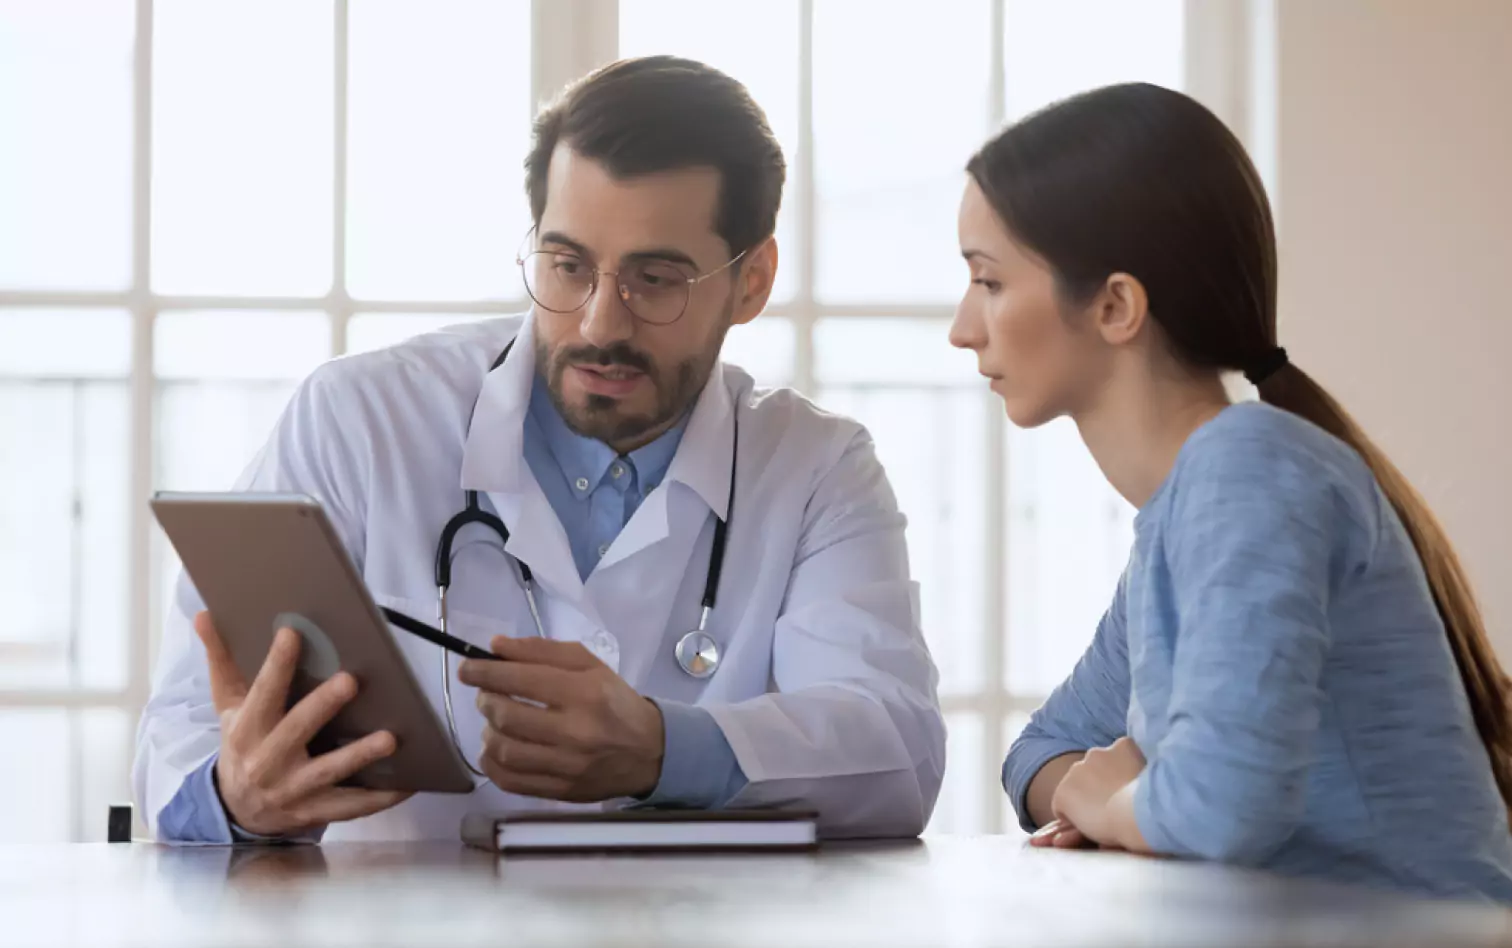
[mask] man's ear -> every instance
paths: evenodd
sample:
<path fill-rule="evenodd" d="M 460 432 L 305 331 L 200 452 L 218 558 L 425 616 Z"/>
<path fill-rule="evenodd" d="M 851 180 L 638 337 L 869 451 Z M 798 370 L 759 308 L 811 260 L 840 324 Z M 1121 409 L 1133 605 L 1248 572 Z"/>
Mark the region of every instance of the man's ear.
<path fill-rule="evenodd" d="M 737 265 L 740 269 L 737 279 L 737 297 L 732 319 L 732 324 L 746 324 L 762 312 L 767 303 L 773 288 L 778 264 L 778 250 L 775 235 L 751 248 Z"/>
<path fill-rule="evenodd" d="M 1144 327 L 1149 315 L 1147 294 L 1141 282 L 1127 273 L 1118 272 L 1110 275 L 1092 303 L 1092 314 L 1099 333 L 1109 345 L 1123 345 L 1135 339 Z"/>

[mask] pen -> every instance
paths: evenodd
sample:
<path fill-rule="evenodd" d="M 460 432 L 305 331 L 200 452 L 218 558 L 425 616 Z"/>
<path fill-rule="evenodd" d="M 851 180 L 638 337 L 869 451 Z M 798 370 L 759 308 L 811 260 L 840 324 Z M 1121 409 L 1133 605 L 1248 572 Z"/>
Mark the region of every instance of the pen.
<path fill-rule="evenodd" d="M 386 620 L 401 629 L 466 658 L 492 660 L 501 660 L 498 656 L 387 607 L 379 607 Z"/>

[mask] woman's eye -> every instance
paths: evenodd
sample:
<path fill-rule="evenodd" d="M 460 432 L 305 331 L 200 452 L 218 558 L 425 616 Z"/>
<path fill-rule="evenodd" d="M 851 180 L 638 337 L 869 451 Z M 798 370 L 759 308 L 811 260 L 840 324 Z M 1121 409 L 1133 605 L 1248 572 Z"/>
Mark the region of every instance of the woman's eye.
<path fill-rule="evenodd" d="M 972 284 L 983 286 L 991 294 L 997 293 L 1001 288 L 1001 284 L 996 281 L 980 279 L 972 279 Z"/>

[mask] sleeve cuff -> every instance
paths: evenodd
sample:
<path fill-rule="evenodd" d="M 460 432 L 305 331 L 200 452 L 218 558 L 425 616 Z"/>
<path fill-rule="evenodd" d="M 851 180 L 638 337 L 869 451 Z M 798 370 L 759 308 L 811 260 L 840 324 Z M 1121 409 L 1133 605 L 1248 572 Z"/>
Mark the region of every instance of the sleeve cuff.
<path fill-rule="evenodd" d="M 1032 833 L 1039 828 L 1033 821 L 1028 808 L 1026 798 L 1029 787 L 1036 774 L 1052 759 L 1067 754 L 1084 752 L 1087 748 L 1071 742 L 1052 738 L 1042 738 L 1030 744 L 1017 747 L 1005 758 L 1002 774 L 1002 784 L 1019 819 L 1019 826 L 1027 833 Z"/>
<path fill-rule="evenodd" d="M 215 784 L 216 754 L 212 756 L 186 777 L 174 796 L 157 816 L 157 836 L 163 842 L 229 844 L 235 841 Z"/>
<path fill-rule="evenodd" d="M 295 842 L 314 841 L 308 837 L 265 836 L 244 830 L 231 821 L 219 793 L 216 774 L 217 754 L 213 754 L 186 778 L 178 792 L 158 816 L 158 837 L 165 842 L 212 844 Z"/>
<path fill-rule="evenodd" d="M 691 808 L 717 808 L 723 806 L 745 786 L 747 781 L 722 730 L 706 709 L 677 702 L 652 699 L 662 714 L 664 730 L 664 751 L 660 779 L 652 793 L 637 802 L 650 806 L 679 806 Z"/>

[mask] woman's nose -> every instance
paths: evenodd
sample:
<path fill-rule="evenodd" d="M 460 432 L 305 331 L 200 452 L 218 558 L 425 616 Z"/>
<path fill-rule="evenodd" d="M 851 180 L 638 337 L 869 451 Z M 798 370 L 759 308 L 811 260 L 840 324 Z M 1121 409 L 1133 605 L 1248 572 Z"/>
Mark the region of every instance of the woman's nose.
<path fill-rule="evenodd" d="M 969 307 L 963 302 L 957 308 L 948 333 L 948 338 L 951 345 L 958 348 L 976 350 L 983 346 L 983 338 L 980 329 L 981 321 L 975 314 L 969 311 Z"/>

